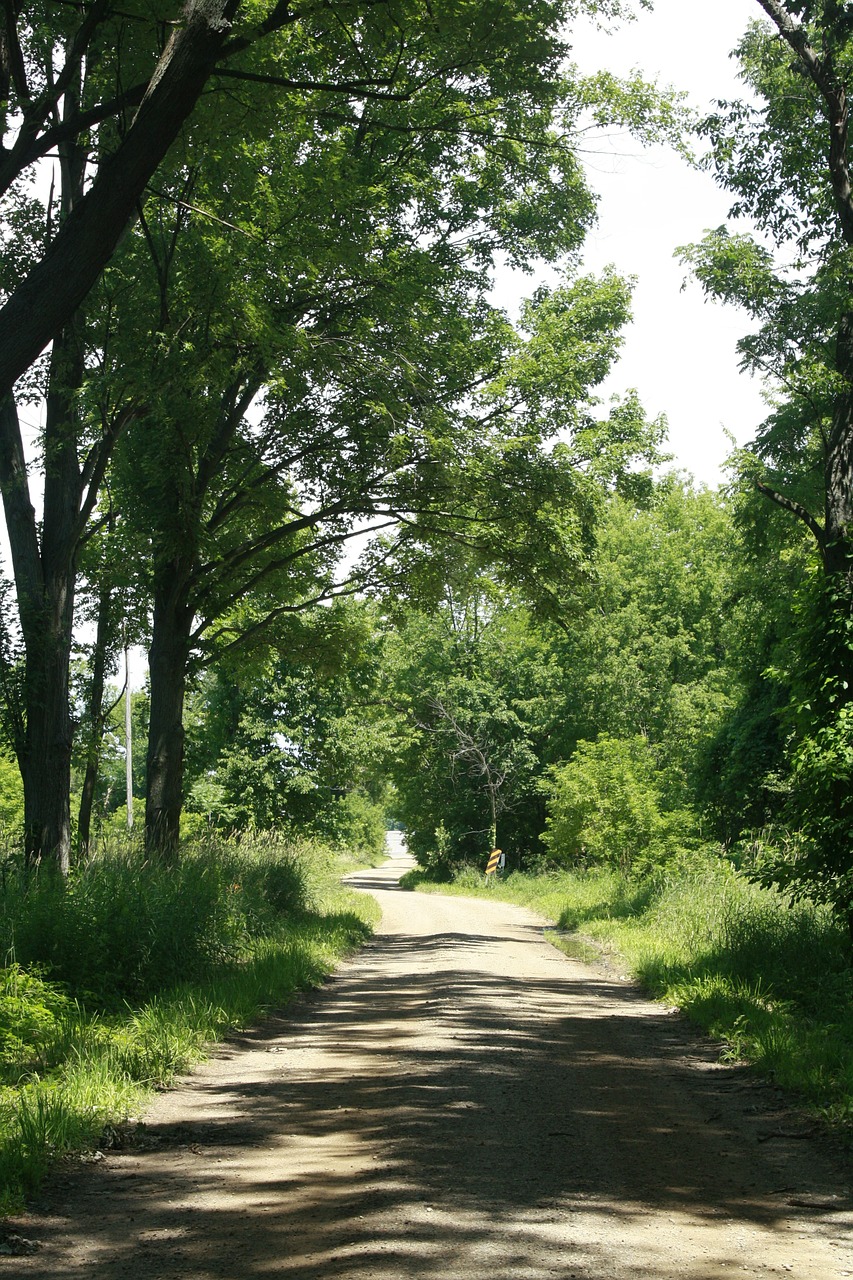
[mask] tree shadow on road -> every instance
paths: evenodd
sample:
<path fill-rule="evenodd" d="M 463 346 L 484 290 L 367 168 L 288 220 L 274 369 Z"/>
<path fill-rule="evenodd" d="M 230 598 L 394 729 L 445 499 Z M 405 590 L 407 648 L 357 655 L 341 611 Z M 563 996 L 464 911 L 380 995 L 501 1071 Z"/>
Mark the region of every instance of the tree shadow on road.
<path fill-rule="evenodd" d="M 810 1152 L 779 1095 L 752 1082 L 741 1068 L 719 1068 L 714 1050 L 674 1017 L 625 984 L 554 957 L 554 979 L 530 979 L 492 970 L 499 936 L 448 931 L 420 937 L 377 937 L 355 965 L 290 1011 L 221 1050 L 216 1072 L 196 1078 L 187 1120 L 143 1126 L 126 1153 L 110 1155 L 107 1168 L 75 1180 L 79 1272 L 98 1280 L 125 1275 L 191 1280 L 274 1276 L 295 1280 L 489 1277 L 493 1280 L 564 1277 L 714 1280 L 744 1271 L 735 1245 L 705 1234 L 724 1221 L 761 1236 L 822 1212 L 830 1234 L 849 1205 Z M 22 1278 L 55 1275 L 50 1239 L 69 1225 L 48 1220 L 38 1224 L 47 1247 L 36 1257 L 16 1261 Z M 656 1222 L 682 1224 L 697 1242 L 695 1259 L 674 1253 Z M 247 1050 L 269 1053 L 274 1069 L 246 1075 Z M 531 925 L 520 941 L 541 946 L 541 931 Z M 619 1253 L 620 1233 L 633 1231 L 631 1254 Z"/>

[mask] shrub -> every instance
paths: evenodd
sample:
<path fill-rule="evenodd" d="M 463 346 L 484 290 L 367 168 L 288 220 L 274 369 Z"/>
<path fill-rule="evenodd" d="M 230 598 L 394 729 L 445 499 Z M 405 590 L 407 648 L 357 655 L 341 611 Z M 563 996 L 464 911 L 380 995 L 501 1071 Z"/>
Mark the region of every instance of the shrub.
<path fill-rule="evenodd" d="M 356 856 L 371 859 L 384 853 L 386 825 L 383 806 L 373 801 L 363 792 L 352 790 L 335 802 L 328 811 L 326 837 Z"/>
<path fill-rule="evenodd" d="M 793 755 L 790 799 L 786 815 L 799 829 L 801 838 L 798 844 L 780 851 L 775 868 L 767 878 L 798 897 L 828 903 L 846 919 L 847 926 L 853 937 L 853 798 L 850 791 L 853 774 L 853 703 L 848 702 L 802 739 Z"/>
<path fill-rule="evenodd" d="M 543 785 L 547 798 L 548 814 L 542 839 L 557 864 L 599 863 L 613 865 L 622 872 L 642 872 L 667 860 L 680 847 L 692 826 L 691 814 L 664 810 L 652 751 L 645 737 L 618 738 L 602 734 L 593 742 L 581 742 L 569 762 L 554 769 Z"/>
<path fill-rule="evenodd" d="M 230 930 L 238 919 L 248 932 L 245 952 L 227 963 L 216 963 L 199 982 L 181 982 L 134 1005 L 128 1003 L 106 1012 L 87 1010 L 39 972 L 25 972 L 17 962 L 10 963 L 0 977 L 0 1214 L 19 1211 L 57 1155 L 94 1146 L 107 1122 L 118 1123 L 139 1111 L 151 1086 L 169 1082 L 175 1074 L 203 1056 L 207 1044 L 232 1028 L 248 1026 L 265 1009 L 280 1006 L 298 989 L 317 985 L 340 957 L 365 940 L 379 909 L 372 898 L 344 890 L 331 870 L 329 851 L 316 846 L 285 847 L 277 839 L 254 837 L 239 844 L 194 852 L 197 861 L 215 857 L 221 868 L 219 906 Z M 42 877 L 31 881 L 26 902 L 17 901 L 19 922 L 28 908 L 43 910 L 55 886 Z M 325 897 L 322 910 L 305 911 L 306 901 L 321 888 Z M 115 850 L 98 860 L 102 866 L 118 856 Z M 252 934 L 251 915 L 265 923 Z M 4 921 L 12 919 L 7 900 Z M 170 884 L 188 883 L 175 875 Z M 133 861 L 125 855 L 125 870 Z"/>
<path fill-rule="evenodd" d="M 43 1068 L 50 1055 L 50 1047 L 62 1034 L 64 1025 L 73 1018 L 76 1011 L 73 1002 L 53 984 L 48 983 L 37 971 L 27 972 L 15 961 L 0 970 L 0 1079 L 13 1084 L 22 1073 Z"/>
<path fill-rule="evenodd" d="M 0 747 L 0 831 L 13 838 L 20 835 L 23 830 L 23 785 L 19 768 L 16 762 L 6 748 Z"/>

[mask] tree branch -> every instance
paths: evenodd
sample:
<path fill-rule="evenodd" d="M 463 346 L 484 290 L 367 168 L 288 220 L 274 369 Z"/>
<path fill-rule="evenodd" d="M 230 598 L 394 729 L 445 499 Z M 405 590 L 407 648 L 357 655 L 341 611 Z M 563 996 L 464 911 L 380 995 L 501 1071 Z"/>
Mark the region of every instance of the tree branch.
<path fill-rule="evenodd" d="M 296 604 L 279 606 L 250 627 L 240 631 L 233 640 L 201 660 L 199 666 L 204 668 L 219 660 L 221 656 L 244 644 L 271 626 L 273 622 L 286 615 L 300 612 L 329 600 L 351 597 L 361 589 L 361 584 L 340 586 L 330 586 L 312 597 L 304 599 Z M 207 645 L 211 645 L 222 636 L 229 634 L 230 629 L 223 627 L 208 639 Z"/>
<path fill-rule="evenodd" d="M 822 551 L 826 544 L 826 535 L 824 530 L 811 514 L 798 502 L 780 493 L 761 481 L 755 480 L 756 488 L 766 497 L 777 505 L 796 516 L 810 531 L 816 540 Z"/>
<path fill-rule="evenodd" d="M 140 415 L 142 411 L 139 406 L 128 406 L 113 418 L 107 430 L 98 442 L 89 450 L 81 471 L 81 486 L 82 500 L 73 535 L 74 545 L 82 541 L 87 524 L 98 498 L 99 491 L 117 440 L 127 425 Z"/>
<path fill-rule="evenodd" d="M 293 80 L 288 78 L 246 71 L 228 67 L 219 66 L 213 73 L 214 77 L 227 78 L 302 91 L 315 92 L 344 93 L 353 97 L 383 101 L 408 102 L 418 91 L 418 87 L 399 93 L 370 88 L 374 85 L 389 85 L 393 82 L 382 78 L 334 82 Z"/>
<path fill-rule="evenodd" d="M 24 625 L 37 618 L 44 584 L 35 512 L 30 496 L 24 450 L 16 404 L 11 392 L 0 401 L 0 484 L 12 559 L 13 570 L 21 619 Z"/>
<path fill-rule="evenodd" d="M 133 217 L 137 200 L 195 106 L 218 59 L 240 0 L 186 0 L 180 24 L 174 30 L 152 75 L 130 128 L 115 152 L 102 163 L 92 185 L 64 223 L 44 255 L 0 310 L 0 393 L 7 393 L 79 306 L 107 265 L 124 230 Z"/>

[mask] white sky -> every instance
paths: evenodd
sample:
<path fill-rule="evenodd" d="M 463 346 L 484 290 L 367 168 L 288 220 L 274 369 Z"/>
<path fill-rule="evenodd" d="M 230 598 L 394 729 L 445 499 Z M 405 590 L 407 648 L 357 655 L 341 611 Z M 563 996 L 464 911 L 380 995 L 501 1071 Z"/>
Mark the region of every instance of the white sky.
<path fill-rule="evenodd" d="M 624 137 L 612 141 L 613 152 L 589 156 L 590 181 L 600 197 L 599 220 L 588 239 L 585 267 L 596 270 L 612 262 L 622 274 L 635 276 L 634 317 L 617 370 L 604 389 L 605 394 L 636 387 L 650 417 L 664 412 L 669 422 L 669 444 L 677 465 L 712 486 L 722 481 L 721 467 L 731 447 L 726 430 L 741 444 L 749 440 L 765 414 L 758 381 L 739 371 L 734 342 L 749 329 L 749 318 L 739 309 L 705 301 L 697 284 L 685 283 L 686 270 L 672 257 L 676 247 L 691 242 L 725 221 L 731 197 L 718 188 L 710 174 L 696 171 L 668 149 L 646 150 Z M 636 21 L 608 34 L 586 25 L 574 27 L 573 56 L 581 69 L 588 72 L 603 67 L 621 76 L 637 67 L 647 78 L 688 91 L 690 102 L 701 110 L 714 99 L 745 96 L 728 55 L 751 19 L 764 16 L 755 0 L 656 0 L 653 13 L 641 12 Z M 502 280 L 498 300 L 512 310 L 515 298 L 532 292 L 531 277 Z"/>

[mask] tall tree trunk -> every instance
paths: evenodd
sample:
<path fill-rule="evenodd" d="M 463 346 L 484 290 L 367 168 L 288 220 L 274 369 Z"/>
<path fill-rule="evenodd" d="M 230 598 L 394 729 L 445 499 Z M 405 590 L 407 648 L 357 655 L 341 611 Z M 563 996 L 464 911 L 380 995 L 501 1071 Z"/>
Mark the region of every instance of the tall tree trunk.
<path fill-rule="evenodd" d="M 69 706 L 69 678 L 82 482 L 77 452 L 78 436 L 77 392 L 82 384 L 85 369 L 79 317 L 72 316 L 54 338 L 49 368 L 44 439 L 44 495 L 41 537 L 29 491 L 21 429 L 12 392 L 0 403 L 0 481 L 10 545 L 25 654 L 23 727 L 16 749 L 24 787 L 25 856 L 31 864 L 49 857 L 66 873 L 70 863 L 70 777 L 72 730 Z M 84 187 L 85 155 L 79 147 L 61 148 L 61 220 L 68 220 Z M 66 111 L 72 110 L 79 93 L 79 84 L 68 85 Z"/>
<path fill-rule="evenodd" d="M 188 600 L 191 565 L 188 559 L 178 558 L 165 567 L 159 582 L 155 585 L 152 638 L 149 653 L 150 705 L 146 781 L 145 840 L 147 850 L 167 861 L 177 858 L 183 797 L 184 739 L 183 714 L 190 641 L 194 615 Z"/>
<path fill-rule="evenodd" d="M 31 864 L 49 857 L 65 875 L 70 867 L 71 836 L 70 811 L 70 773 L 73 736 L 68 703 L 68 688 L 71 616 L 73 609 L 73 594 L 69 582 L 57 584 L 50 600 L 46 602 L 44 631 L 36 643 L 26 645 L 26 745 L 23 763 L 25 854 Z"/>
<path fill-rule="evenodd" d="M 825 508 L 823 559 L 827 574 L 836 580 L 841 596 L 848 596 L 842 607 L 849 612 L 853 589 L 853 546 L 850 541 L 853 537 L 853 314 L 847 313 L 840 318 L 836 343 L 836 369 L 846 383 L 836 397 L 831 428 L 827 442 L 824 472 Z"/>
<path fill-rule="evenodd" d="M 76 448 L 77 438 L 74 393 L 83 378 L 82 351 L 73 325 L 54 341 L 46 410 L 44 512 L 39 547 L 39 530 L 29 492 L 22 440 L 15 402 L 11 394 L 0 403 L 0 481 L 11 550 L 25 654 L 24 727 L 16 748 L 24 786 L 25 853 L 29 861 L 54 858 L 62 871 L 67 871 L 70 859 L 70 772 L 72 732 L 68 698 L 81 480 Z"/>
<path fill-rule="evenodd" d="M 63 871 L 69 869 L 71 840 L 70 807 L 70 778 L 73 735 L 69 703 L 69 675 L 76 579 L 77 525 L 81 491 L 75 394 L 82 383 L 84 372 L 82 344 L 75 326 L 69 326 L 53 344 L 46 411 L 44 507 L 41 554 L 42 574 L 40 606 L 28 617 L 24 631 L 26 675 L 26 743 L 23 776 L 25 812 L 25 853 L 30 861 L 54 857 Z"/>
<path fill-rule="evenodd" d="M 109 642 L 112 630 L 112 594 L 109 584 L 103 583 L 99 591 L 96 635 L 93 655 L 92 676 L 88 704 L 88 719 L 86 753 L 86 765 L 79 807 L 77 833 L 77 844 L 80 855 L 85 856 L 89 848 L 91 832 L 91 819 L 99 770 L 101 749 L 106 718 L 103 703 Z"/>
<path fill-rule="evenodd" d="M 54 327 L 49 371 L 44 438 L 44 500 L 40 531 L 30 496 L 22 437 L 14 398 L 11 392 L 0 401 L 0 483 L 10 544 L 25 653 L 24 728 L 16 747 L 24 788 L 25 854 L 29 862 L 53 859 L 64 873 L 69 869 L 71 845 L 70 780 L 73 734 L 69 703 L 69 675 L 78 553 L 82 534 L 82 513 L 94 504 L 98 480 L 97 467 L 86 490 L 78 456 L 81 437 L 77 396 L 85 377 L 83 316 L 67 313 L 64 328 Z M 60 230 L 54 244 L 64 235 L 84 200 L 87 149 L 76 141 L 60 144 Z M 64 98 L 64 114 L 69 117 L 80 106 L 80 77 L 68 85 Z M 120 418 L 102 446 L 102 465 L 125 418 Z"/>
<path fill-rule="evenodd" d="M 145 849 L 169 861 L 177 856 L 183 796 L 184 741 L 183 714 L 187 669 L 198 596 L 195 580 L 199 544 L 206 531 L 201 511 L 204 497 L 219 468 L 245 412 L 261 385 L 263 369 L 257 368 L 247 376 L 240 370 L 223 397 L 215 430 L 202 455 L 191 484 L 192 499 L 178 490 L 163 500 L 163 510 L 177 510 L 181 516 L 182 539 L 179 550 L 169 561 L 155 562 L 152 640 L 149 655 L 150 711 L 146 778 Z"/>

